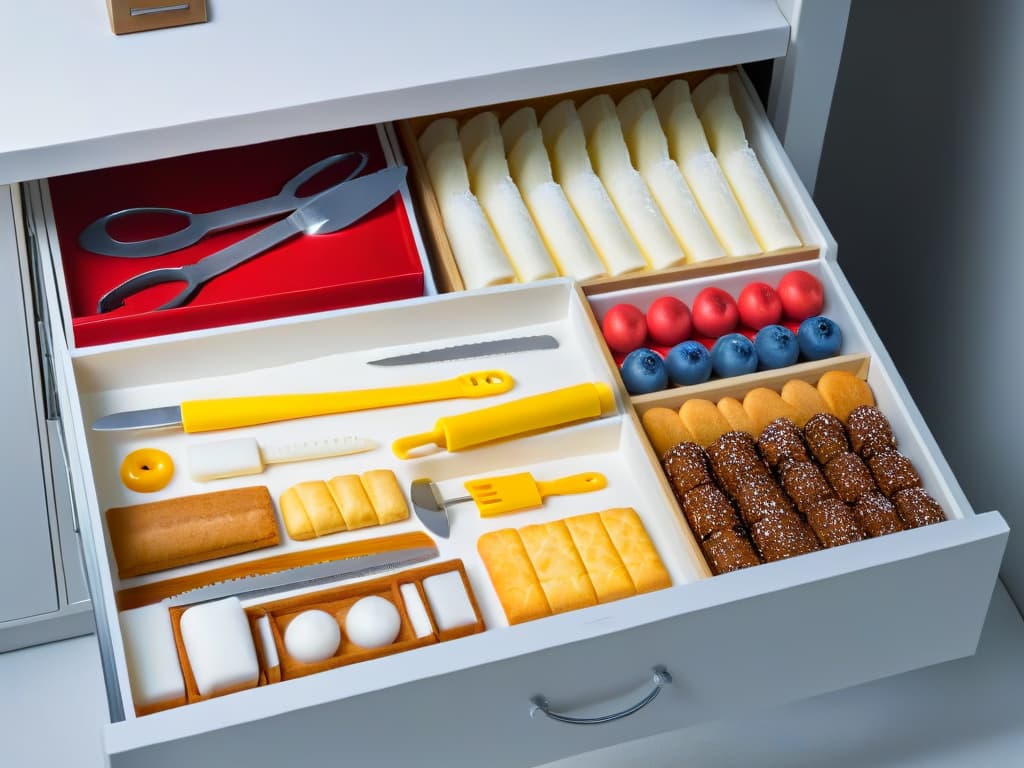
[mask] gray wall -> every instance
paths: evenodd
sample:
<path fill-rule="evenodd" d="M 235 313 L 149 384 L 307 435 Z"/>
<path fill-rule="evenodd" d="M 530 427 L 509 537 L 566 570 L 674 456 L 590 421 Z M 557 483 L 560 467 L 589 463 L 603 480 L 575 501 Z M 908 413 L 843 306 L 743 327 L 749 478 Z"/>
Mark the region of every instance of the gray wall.
<path fill-rule="evenodd" d="M 816 190 L 816 199 L 839 244 L 839 259 L 976 511 L 1000 509 L 1012 528 L 1002 576 L 1020 608 L 1024 606 L 1024 219 L 1024 3 L 1015 0 L 975 2 L 854 0 Z"/>

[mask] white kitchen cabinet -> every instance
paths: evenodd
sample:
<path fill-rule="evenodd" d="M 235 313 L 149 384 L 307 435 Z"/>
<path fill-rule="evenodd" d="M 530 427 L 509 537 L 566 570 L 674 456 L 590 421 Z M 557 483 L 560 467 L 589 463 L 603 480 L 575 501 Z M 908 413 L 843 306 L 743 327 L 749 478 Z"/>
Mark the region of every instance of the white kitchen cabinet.
<path fill-rule="evenodd" d="M 0 391 L 6 410 L 0 454 L 0 485 L 5 495 L 0 520 L 0 578 L 8 587 L 0 591 L 0 651 L 92 631 L 92 620 L 68 493 L 65 464 L 55 437 L 59 428 L 55 399 L 47 399 L 46 353 L 37 346 L 39 335 L 20 204 L 15 188 L 0 185 L 0 313 L 4 330 L 0 340 L 0 358 L 5 361 L 5 373 L 0 379 Z"/>
<path fill-rule="evenodd" d="M 225 753 L 255 765 L 280 763 L 301 752 L 311 758 L 348 754 L 392 764 L 427 752 L 447 764 L 496 765 L 543 761 L 733 713 L 737 696 L 760 708 L 974 652 L 1007 533 L 998 514 L 973 514 L 835 262 L 835 247 L 786 156 L 765 126 L 767 156 L 801 206 L 799 216 L 815 228 L 829 277 L 873 359 L 872 381 L 954 520 L 936 526 L 716 578 L 679 584 L 671 590 L 526 625 L 139 718 L 123 712 L 129 701 L 94 464 L 83 415 L 115 390 L 104 378 L 117 370 L 119 352 L 60 349 L 65 329 L 50 328 L 72 480 L 80 511 L 111 708 L 106 744 L 113 765 L 215 764 Z M 286 136 L 785 55 L 792 27 L 778 5 L 768 0 L 653 2 L 641 5 L 525 2 L 505 19 L 462 2 L 404 4 L 385 25 L 370 4 L 340 11 L 325 0 L 302 9 L 318 22 L 284 35 L 270 4 L 222 0 L 211 24 L 120 38 L 109 35 L 104 18 L 67 3 L 66 13 L 48 14 L 47 44 L 80 66 L 57 69 L 46 56 L 40 69 L 1 85 L 0 98 L 23 105 L 33 119 L 0 128 L 0 181 L 26 181 L 62 173 Z M 607 706 L 645 683 L 658 663 L 668 666 L 675 681 L 638 716 L 599 728 L 571 728 L 531 715 L 530 698 L 543 692 L 556 706 Z M 288 329 L 348 327 L 364 310 L 206 334 L 204 338 L 133 344 L 144 362 L 148 349 L 174 352 L 182 359 L 248 334 L 250 350 L 287 342 Z M 801 88 L 796 68 L 812 68 L 818 57 L 782 61 L 775 85 L 790 83 L 790 98 L 773 101 L 774 115 L 794 138 Z M 25 45 L 16 35 L 40 24 L 42 9 L 25 3 L 14 9 L 9 46 Z M 43 264 L 49 313 L 57 320 L 62 299 L 50 265 Z M 25 184 L 35 214 L 46 212 L 44 185 Z M 830 94 L 837 50 L 814 85 Z M 453 718 L 474 735 L 455 744 L 449 738 Z M 151 93 L 155 77 L 166 87 L 158 96 L 125 100 L 125 93 Z M 441 298 L 452 306 L 473 306 L 474 297 Z M 394 739 L 395 721 L 408 725 L 408 739 Z M 835 648 L 844 650 L 845 665 L 829 663 Z M 813 162 L 802 163 L 805 180 L 813 184 Z M 748 637 L 767 659 L 749 655 Z M 498 290 L 484 302 L 516 293 Z M 545 290 L 569 291 L 565 281 Z M 439 329 L 438 340 L 459 335 Z"/>

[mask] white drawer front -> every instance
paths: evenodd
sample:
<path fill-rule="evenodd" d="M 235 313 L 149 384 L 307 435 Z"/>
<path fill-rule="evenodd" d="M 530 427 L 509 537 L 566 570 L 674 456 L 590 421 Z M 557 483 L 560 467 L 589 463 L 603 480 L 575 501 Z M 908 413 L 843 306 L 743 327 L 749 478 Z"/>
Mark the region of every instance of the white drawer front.
<path fill-rule="evenodd" d="M 299 754 L 307 761 L 344 759 L 362 765 L 520 766 L 542 762 L 706 720 L 736 717 L 755 709 L 829 691 L 974 652 L 1007 534 L 999 515 L 987 514 L 740 572 L 614 605 L 547 620 L 554 625 L 574 622 L 602 626 L 603 635 L 563 646 L 515 656 L 516 645 L 532 646 L 543 626 L 523 626 L 462 641 L 463 669 L 392 687 L 393 674 L 380 670 L 381 690 L 304 708 L 303 700 L 317 700 L 347 688 L 344 670 L 279 685 L 280 693 L 296 710 L 268 716 L 275 706 L 263 706 L 268 690 L 239 695 L 237 706 L 151 729 L 142 721 L 111 726 L 107 741 L 113 766 L 218 765 L 225 757 L 251 766 L 285 764 Z M 567 725 L 531 715 L 530 698 L 543 693 L 554 708 L 589 715 L 618 710 L 650 690 L 650 668 L 662 663 L 674 679 L 649 706 L 620 721 L 594 726 Z M 488 654 L 488 642 L 508 647 L 510 658 L 473 665 Z M 423 674 L 446 649 L 424 649 L 416 674 Z M 189 731 L 189 738 L 173 739 L 174 725 Z"/>

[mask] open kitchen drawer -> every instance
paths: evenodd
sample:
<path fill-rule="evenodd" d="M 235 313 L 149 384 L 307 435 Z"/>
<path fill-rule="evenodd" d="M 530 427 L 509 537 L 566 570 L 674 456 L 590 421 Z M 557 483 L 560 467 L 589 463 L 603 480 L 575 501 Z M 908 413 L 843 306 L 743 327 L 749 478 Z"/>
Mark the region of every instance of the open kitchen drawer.
<path fill-rule="evenodd" d="M 850 318 L 854 348 L 871 356 L 868 379 L 902 444 L 950 519 L 943 523 L 710 578 L 592 324 L 582 292 L 568 279 L 451 295 L 70 352 L 55 335 L 60 397 L 112 709 L 105 743 L 113 765 L 176 765 L 230 758 L 262 765 L 292 759 L 336 759 L 402 764 L 419 758 L 446 765 L 516 765 L 547 760 L 664 730 L 804 697 L 974 652 L 1008 530 L 997 513 L 974 515 L 852 295 L 833 265 L 821 265 Z M 382 466 L 393 467 L 403 484 L 419 474 L 432 475 L 451 496 L 461 478 L 513 469 L 558 474 L 597 468 L 610 478 L 607 491 L 555 500 L 542 510 L 484 522 L 469 508 L 455 512 L 452 539 L 439 542 L 442 558 L 462 557 L 488 628 L 480 634 L 136 718 L 133 711 L 113 593 L 119 586 L 102 520 L 105 508 L 139 499 L 117 483 L 117 465 L 128 448 L 156 444 L 178 457 L 186 440 L 203 438 L 170 431 L 96 434 L 87 425 L 107 412 L 166 404 L 185 397 L 294 389 L 351 388 L 437 378 L 486 367 L 506 369 L 518 383 L 502 400 L 582 381 L 604 381 L 616 389 L 616 413 L 594 422 L 472 450 L 399 462 L 385 448 L 355 457 L 273 467 L 264 477 L 220 481 L 217 488 L 267 482 L 275 496 L 293 482 Z M 673 580 L 668 589 L 508 627 L 475 549 L 476 535 L 487 530 L 622 505 L 636 507 Z M 250 433 L 284 439 L 342 431 L 388 440 L 429 428 L 436 418 L 485 404 L 448 402 L 270 425 Z M 409 368 L 370 370 L 367 359 L 472 340 L 548 332 L 560 340 L 560 349 Z M 530 699 L 543 694 L 554 711 L 588 716 L 621 710 L 647 695 L 656 665 L 673 677 L 655 702 L 621 721 L 587 729 L 549 721 L 535 711 Z M 165 496 L 208 490 L 186 479 L 183 462 Z M 417 530 L 412 519 L 366 535 Z M 466 317 L 478 319 L 472 334 L 467 334 Z"/>
<path fill-rule="evenodd" d="M 694 723 L 723 718 L 974 653 L 1008 531 L 998 513 L 974 514 L 837 264 L 835 244 L 759 108 L 751 99 L 747 133 L 805 244 L 817 249 L 817 269 L 846 318 L 853 352 L 869 357 L 868 380 L 905 451 L 950 519 L 942 523 L 713 577 L 673 498 L 631 402 L 597 333 L 588 303 L 625 285 L 605 282 L 589 298 L 568 279 L 454 294 L 89 348 L 70 349 L 63 324 L 68 300 L 53 262 L 42 265 L 58 393 L 111 710 L 104 741 L 113 766 L 243 763 L 261 765 L 341 759 L 357 764 L 530 765 Z M 295 390 L 316 391 L 426 381 L 489 368 L 508 370 L 518 385 L 498 402 L 583 381 L 605 382 L 616 392 L 616 412 L 597 421 L 460 453 L 400 462 L 385 447 L 395 436 L 428 430 L 438 416 L 485 407 L 488 401 L 459 401 L 283 423 L 244 432 L 277 443 L 308 434 L 362 434 L 385 445 L 370 454 L 274 467 L 265 475 L 201 485 L 188 480 L 183 459 L 166 496 L 266 483 L 275 498 L 292 483 L 378 467 L 392 467 L 403 484 L 423 473 L 436 479 L 446 496 L 457 495 L 463 478 L 518 470 L 553 476 L 597 468 L 610 479 L 607 491 L 551 500 L 541 511 L 483 521 L 468 505 L 454 511 L 452 539 L 439 541 L 440 557 L 462 559 L 488 629 L 475 635 L 142 716 L 135 715 L 115 599 L 120 587 L 103 516 L 108 507 L 145 500 L 126 491 L 117 481 L 117 466 L 128 449 L 159 444 L 178 458 L 190 436 L 167 430 L 100 435 L 88 429 L 92 420 L 109 412 L 175 403 L 187 397 Z M 613 507 L 635 507 L 673 581 L 670 588 L 509 627 L 474 544 L 481 532 Z M 549 332 L 560 340 L 560 349 L 401 369 L 369 369 L 364 363 L 380 356 L 491 338 Z M 587 728 L 547 720 L 532 699 L 544 695 L 552 712 L 589 717 L 623 711 L 650 695 L 655 667 L 665 667 L 672 680 L 649 705 L 624 718 Z M 482 81 L 442 101 L 446 110 L 486 101 Z M 414 518 L 390 527 L 340 535 L 363 538 L 422 529 Z M 44 190 L 36 182 L 25 187 L 37 224 L 45 220 Z M 546 89 L 536 72 L 507 93 L 511 99 Z M 667 71 L 661 58 L 636 76 Z M 187 566 L 140 581 L 200 570 Z M 416 102 L 407 109 L 427 114 L 432 105 Z M 703 67 L 744 58 L 730 54 Z M 283 538 L 285 550 L 306 546 Z"/>

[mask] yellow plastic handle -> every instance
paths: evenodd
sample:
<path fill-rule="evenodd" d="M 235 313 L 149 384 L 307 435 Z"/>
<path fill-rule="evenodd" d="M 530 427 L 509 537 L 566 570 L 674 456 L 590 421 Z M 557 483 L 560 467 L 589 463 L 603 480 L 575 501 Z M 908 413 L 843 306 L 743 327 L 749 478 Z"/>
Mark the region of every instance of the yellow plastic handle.
<path fill-rule="evenodd" d="M 607 479 L 603 474 L 595 472 L 586 472 L 549 481 L 537 481 L 537 489 L 542 497 L 583 493 L 600 490 L 607 487 Z"/>
<path fill-rule="evenodd" d="M 384 388 L 324 393 L 260 396 L 187 401 L 181 404 L 183 430 L 189 433 L 236 428 L 293 419 L 457 398 L 476 398 L 497 395 L 509 391 L 514 385 L 514 380 L 506 371 L 489 370 L 469 373 L 447 380 Z"/>
<path fill-rule="evenodd" d="M 615 410 L 614 396 L 609 386 L 601 382 L 581 384 L 454 416 L 443 417 L 437 421 L 433 431 L 398 439 L 392 445 L 393 452 L 399 459 L 410 459 L 409 453 L 416 448 L 433 443 L 450 451 L 456 451 L 497 440 L 545 430 L 599 417 Z"/>

